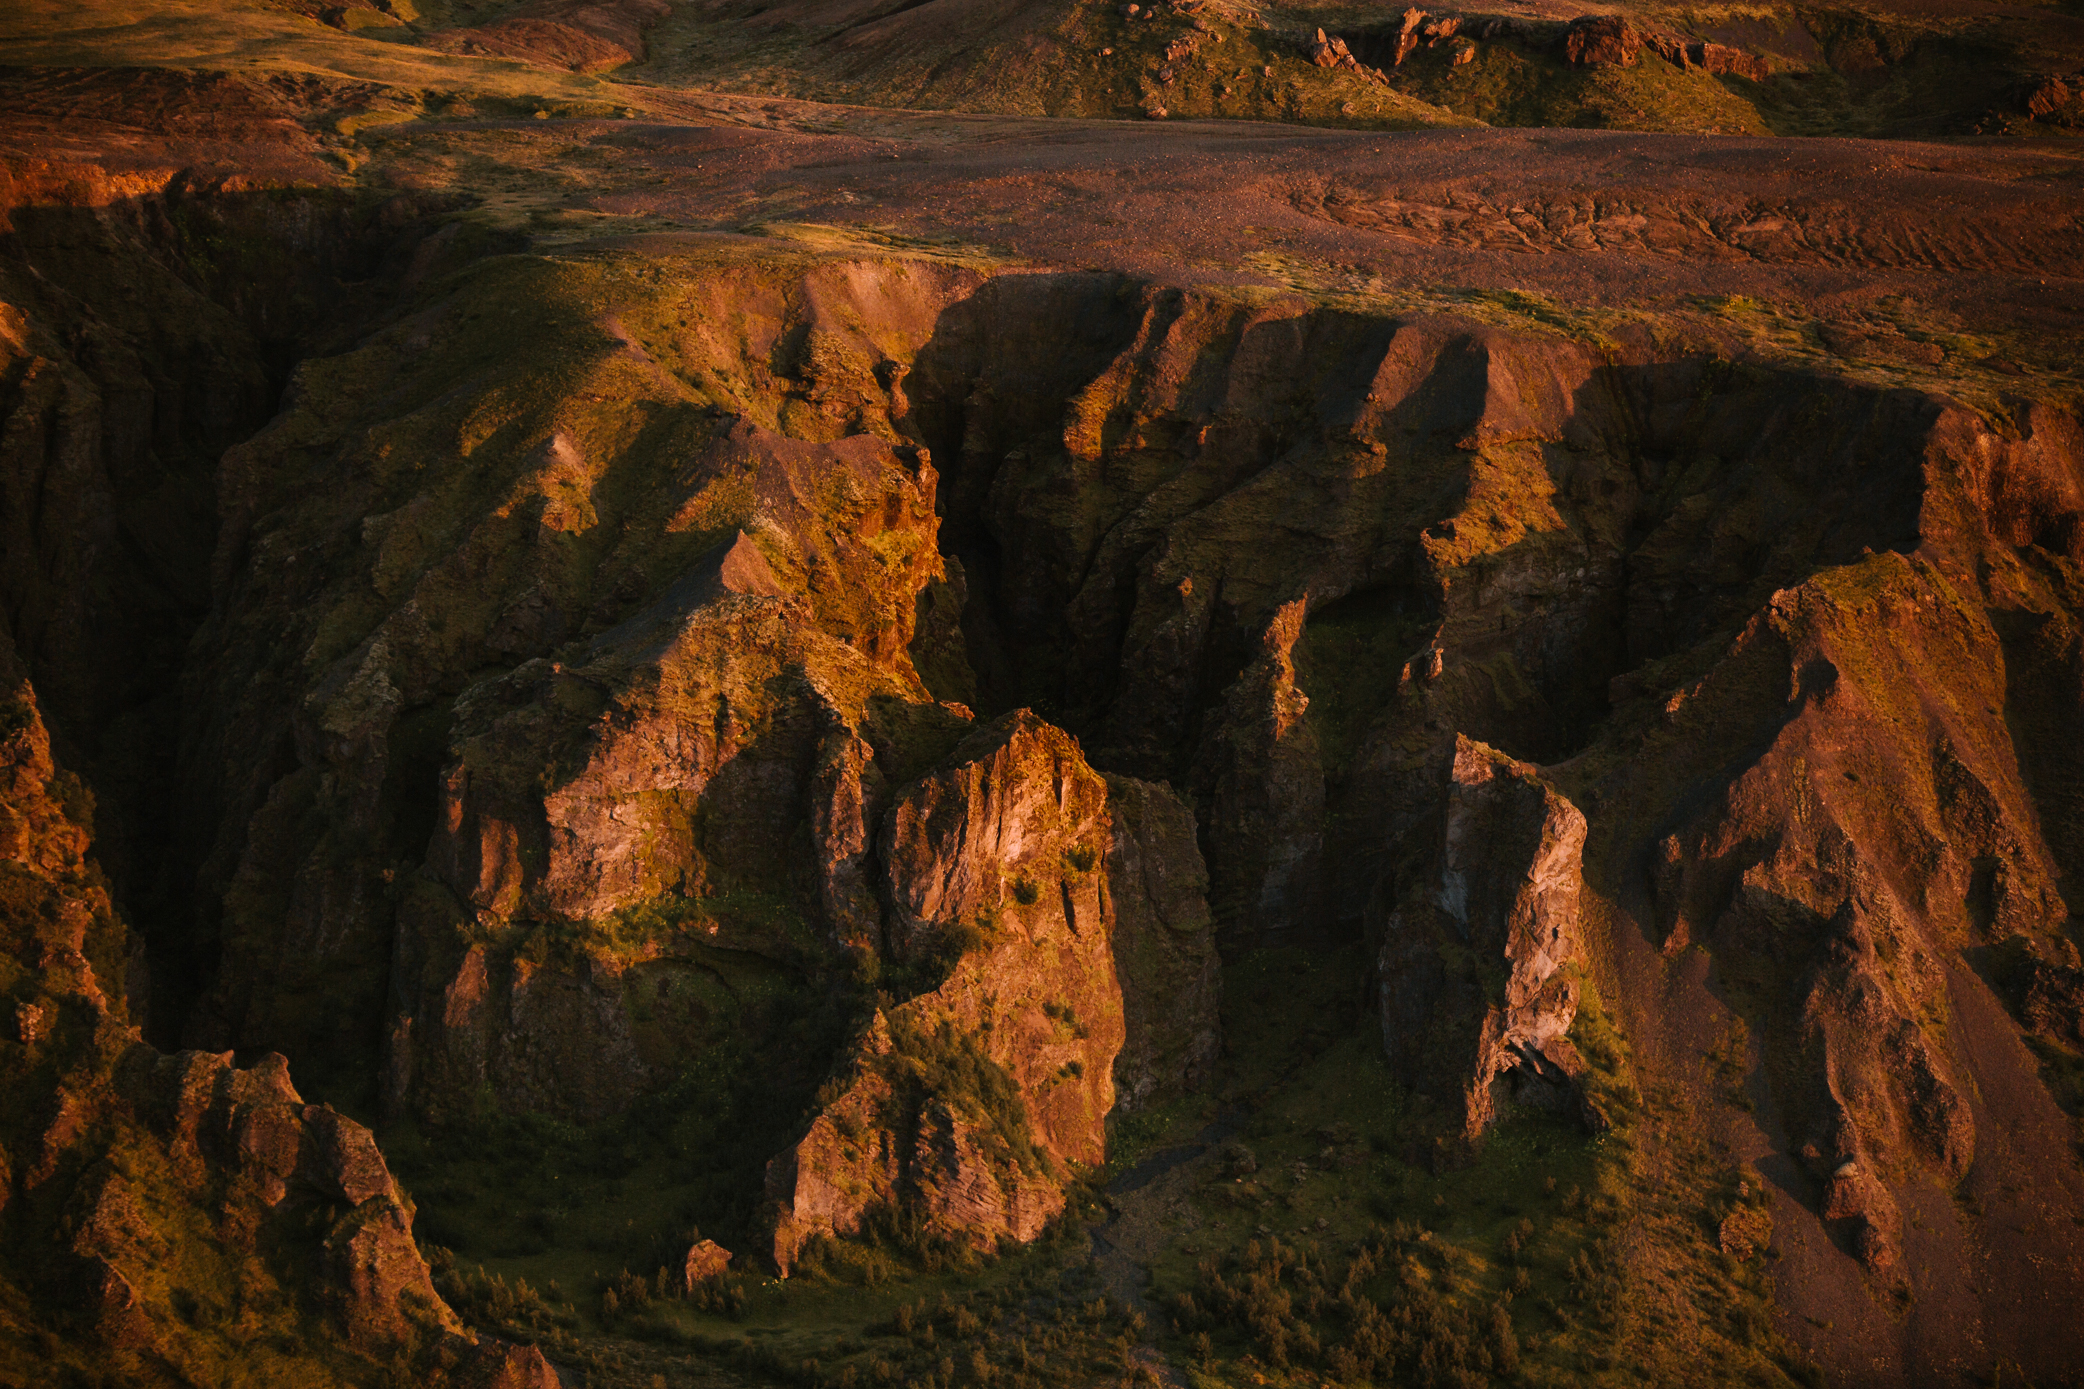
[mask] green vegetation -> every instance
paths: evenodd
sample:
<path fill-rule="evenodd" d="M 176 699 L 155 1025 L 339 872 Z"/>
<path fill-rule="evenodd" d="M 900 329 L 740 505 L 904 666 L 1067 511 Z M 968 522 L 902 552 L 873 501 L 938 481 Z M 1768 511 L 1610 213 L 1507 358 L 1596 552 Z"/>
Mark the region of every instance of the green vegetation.
<path fill-rule="evenodd" d="M 998 1158 L 1016 1163 L 1029 1172 L 1045 1174 L 1053 1170 L 1048 1154 L 1034 1146 L 1019 1089 L 1011 1076 L 985 1053 L 976 1037 L 945 1018 L 928 1027 L 901 1011 L 889 1020 L 894 1051 L 883 1061 L 884 1074 L 908 1111 L 914 1113 L 936 1099 L 958 1113 L 981 1122 L 996 1141 Z"/>
<path fill-rule="evenodd" d="M 1418 48 L 1404 64 L 1391 70 L 1391 79 L 1402 90 L 1425 101 L 1496 126 L 1536 126 L 1621 129 L 1733 135 L 1767 133 L 1766 121 L 1736 89 L 1740 81 L 1719 78 L 1698 69 L 1684 71 L 1645 51 L 1632 66 L 1572 67 L 1565 63 L 1558 44 L 1542 47 L 1510 41 L 1479 42 L 1473 60 L 1458 66 L 1453 63 L 1454 47 Z"/>
<path fill-rule="evenodd" d="M 385 1154 L 419 1205 L 418 1236 L 500 1276 L 585 1290 L 598 1269 L 654 1269 L 686 1253 L 689 1229 L 700 1225 L 731 1249 L 750 1248 L 766 1162 L 796 1137 L 855 1017 L 853 998 L 766 976 L 753 991 L 740 976 L 737 991 L 718 996 L 708 1032 L 679 1057 L 678 1077 L 613 1120 L 583 1126 L 546 1115 L 479 1114 L 433 1129 L 403 1123 L 382 1132 Z M 668 1002 L 700 1008 L 699 998 L 685 998 L 700 976 L 691 972 Z M 632 1008 L 657 1006 L 656 995 L 633 989 Z"/>
<path fill-rule="evenodd" d="M 1807 1369 L 1771 1331 L 1762 1255 L 1738 1261 L 1721 1252 L 1717 1231 L 1733 1211 L 1762 1212 L 1760 1181 L 1676 1130 L 1677 1110 L 1636 1093 L 1628 1050 L 1589 988 L 1572 1037 L 1594 1068 L 1592 1091 L 1615 1128 L 1594 1140 L 1573 1121 L 1532 1110 L 1510 1110 L 1466 1165 L 1444 1160 L 1429 1139 L 1449 1118 L 1395 1082 L 1345 986 L 1356 961 L 1350 954 L 1268 949 L 1240 957 L 1225 973 L 1231 1057 L 1220 1094 L 1248 1113 L 1239 1136 L 1198 1160 L 1185 1205 L 1162 1216 L 1191 1230 L 1168 1238 L 1153 1260 L 1152 1319 L 1160 1347 L 1200 1385 L 1493 1382 L 1515 1365 L 1521 1383 L 1785 1383 Z M 1172 1134 L 1143 1140 L 1160 1152 L 1212 1112 L 1177 1114 Z M 1684 1301 L 1648 1294 L 1669 1279 L 1690 1289 Z"/>
<path fill-rule="evenodd" d="M 1399 697 L 1399 674 L 1404 662 L 1415 656 L 1439 620 L 1416 595 L 1393 589 L 1378 589 L 1346 596 L 1312 612 L 1293 651 L 1297 684 L 1311 700 L 1307 715 L 1316 734 L 1325 766 L 1329 769 L 1351 768 L 1377 722 Z"/>

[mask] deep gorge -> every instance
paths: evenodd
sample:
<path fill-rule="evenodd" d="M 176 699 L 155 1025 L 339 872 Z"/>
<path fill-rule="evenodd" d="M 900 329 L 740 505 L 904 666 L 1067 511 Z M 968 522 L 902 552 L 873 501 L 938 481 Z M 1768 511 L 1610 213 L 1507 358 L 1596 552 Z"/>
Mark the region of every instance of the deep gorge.
<path fill-rule="evenodd" d="M 89 825 L 60 768 L 92 791 L 92 854 L 109 892 L 92 974 L 156 1049 L 285 1057 L 301 1096 L 372 1126 L 440 1260 L 538 1261 L 576 1299 L 587 1271 L 677 1272 L 696 1225 L 748 1267 L 870 1269 L 1012 1249 L 1049 1229 L 1133 1117 L 1216 1093 L 1225 984 L 1285 950 L 1344 976 L 1252 1004 L 1363 1042 L 1408 1098 L 1374 1150 L 1427 1177 L 1486 1170 L 1486 1132 L 1515 1112 L 1637 1152 L 1670 1126 L 1706 1134 L 1700 1170 L 1811 1239 L 1775 1270 L 1781 1317 L 1887 1318 L 1841 1305 L 1845 1267 L 1984 1336 L 2018 1364 L 2059 1365 L 2074 1349 L 1933 1249 L 1964 1239 L 2030 1262 L 2066 1239 L 2006 1212 L 2084 1213 L 2074 1155 L 2079 931 L 2063 894 L 2084 828 L 2060 731 L 2078 715 L 2084 430 L 2062 407 L 2023 398 L 1971 403 L 1718 353 L 1323 305 L 1296 294 L 726 245 L 701 235 L 545 251 L 473 242 L 436 209 L 198 193 L 79 212 L 14 211 L 5 271 L 5 611 L 50 752 L 54 824 Z M 90 1141 L 37 1114 L 55 1170 L 89 1182 Z M 64 1202 L 10 1206 L 15 1249 L 46 1239 Z M 1690 1261 L 1741 1283 L 1729 1253 L 1732 1206 Z"/>

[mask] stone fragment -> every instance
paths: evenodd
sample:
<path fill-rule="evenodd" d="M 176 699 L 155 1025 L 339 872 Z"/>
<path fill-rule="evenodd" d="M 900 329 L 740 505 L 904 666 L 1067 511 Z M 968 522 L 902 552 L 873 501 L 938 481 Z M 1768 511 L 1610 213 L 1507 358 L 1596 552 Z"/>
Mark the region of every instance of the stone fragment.
<path fill-rule="evenodd" d="M 2084 83 L 2074 79 L 2069 81 L 2059 76 L 2049 75 L 2026 87 L 2022 103 L 2029 118 L 2039 122 L 2057 122 L 2074 126 L 2076 113 L 2072 108 L 2073 101 L 2084 88 Z"/>
<path fill-rule="evenodd" d="M 561 1389 L 563 1382 L 539 1348 L 486 1337 L 472 1350 L 457 1371 L 457 1389 Z"/>
<path fill-rule="evenodd" d="M 24 1001 L 16 1004 L 14 1011 L 15 1039 L 25 1046 L 34 1046 L 45 1033 L 50 1011 L 41 1005 Z"/>
<path fill-rule="evenodd" d="M 1322 68 L 1338 68 L 1357 70 L 1360 66 L 1343 40 L 1335 37 L 1328 37 L 1323 29 L 1319 28 L 1315 32 L 1314 38 L 1304 44 L 1304 53 L 1315 66 Z"/>

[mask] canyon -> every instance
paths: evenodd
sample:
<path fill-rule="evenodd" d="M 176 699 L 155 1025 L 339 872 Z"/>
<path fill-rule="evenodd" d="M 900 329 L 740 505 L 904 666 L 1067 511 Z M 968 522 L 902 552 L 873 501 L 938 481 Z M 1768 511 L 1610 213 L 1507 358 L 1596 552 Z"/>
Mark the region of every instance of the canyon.
<path fill-rule="evenodd" d="M 1574 21 L 1549 12 L 1332 26 L 1317 57 L 1256 12 L 1200 5 L 851 15 L 646 5 L 239 7 L 228 38 L 172 3 L 151 12 L 174 56 L 145 63 L 93 5 L 47 7 L 0 74 L 1 909 L 11 1013 L 0 1019 L 0 1383 L 601 1384 L 2067 1382 L 2084 1364 L 2084 932 L 2071 905 L 2084 864 L 2084 356 L 2084 167 L 2047 91 L 2031 139 L 1893 126 L 1879 139 L 1577 129 L 1473 96 L 1403 130 L 1281 104 L 1150 114 L 1068 86 L 1067 25 L 1263 56 L 1415 103 L 1465 33 L 1587 82 L 1655 63 L 1780 120 L 1786 47 Z M 952 54 L 929 81 L 908 66 L 926 18 Z M 1806 17 L 1843 79 L 1859 33 Z M 211 46 L 277 55 L 252 73 Z"/>

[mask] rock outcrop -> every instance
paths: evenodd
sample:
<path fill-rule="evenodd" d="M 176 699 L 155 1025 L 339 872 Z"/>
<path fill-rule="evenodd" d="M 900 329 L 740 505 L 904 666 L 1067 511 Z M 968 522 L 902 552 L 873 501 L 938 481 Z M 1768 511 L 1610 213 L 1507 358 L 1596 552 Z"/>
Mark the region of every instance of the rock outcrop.
<path fill-rule="evenodd" d="M 1305 56 L 1316 66 L 1322 68 L 1340 68 L 1356 71 L 1360 70 L 1360 65 L 1343 40 L 1336 37 L 1328 37 L 1323 29 L 1319 28 L 1303 46 Z"/>
<path fill-rule="evenodd" d="M 1222 1044 L 1219 1031 L 1220 971 L 1208 898 L 1208 876 L 1198 844 L 1193 810 L 1179 795 L 1158 784 L 1110 776 L 1107 794 L 1112 833 L 1106 864 L 1110 903 L 1114 909 L 1113 952 L 1123 994 L 1125 1038 L 1114 1067 L 1116 1109 L 1127 1112 L 1199 1087 L 1212 1077 Z"/>
<path fill-rule="evenodd" d="M 1219 716 L 1211 721 L 1197 760 L 1197 791 L 1208 807 L 1206 833 L 1215 865 L 1211 888 L 1211 904 L 1235 939 L 1253 940 L 1315 921 L 1321 913 L 1324 804 L 1324 770 L 1314 728 L 1304 719 L 1310 700 L 1297 686 L 1291 652 L 1302 632 L 1306 603 L 1300 600 L 1281 607 L 1266 630 L 1260 656 L 1225 694 Z"/>
<path fill-rule="evenodd" d="M 2024 84 L 2020 87 L 2019 104 L 2029 118 L 2037 122 L 2074 129 L 2084 122 L 2084 71 L 2066 76 L 2050 74 Z"/>
<path fill-rule="evenodd" d="M 1157 915 L 1145 883 L 1115 880 L 1109 789 L 1069 736 L 1021 710 L 971 735 L 938 768 L 900 793 L 885 818 L 879 842 L 890 906 L 886 974 L 932 985 L 880 1012 L 858 1048 L 850 1083 L 813 1122 L 809 1134 L 768 1168 L 768 1193 L 776 1205 L 773 1258 L 785 1272 L 813 1236 L 851 1234 L 876 1215 L 924 1235 L 990 1249 L 998 1239 L 1029 1240 L 1063 1207 L 1062 1187 L 1074 1164 L 1093 1165 L 1105 1157 L 1104 1119 L 1115 1103 L 1114 1066 L 1125 1036 L 1123 989 L 1115 964 L 1116 901 L 1127 895 L 1145 920 Z"/>
<path fill-rule="evenodd" d="M 1624 18 L 1617 15 L 1584 15 L 1570 21 L 1563 35 L 1565 59 L 1574 66 L 1629 66 L 1635 63 L 1644 46 L 1643 36 Z"/>
<path fill-rule="evenodd" d="M 1683 69 L 1698 69 L 1713 75 L 1734 75 L 1761 82 L 1771 76 L 1771 64 L 1765 57 L 1723 44 L 1689 39 L 1667 32 L 1653 32 L 1644 36 L 1644 44 L 1667 62 Z"/>
<path fill-rule="evenodd" d="M 240 1069 L 229 1055 L 160 1054 L 138 1040 L 121 981 L 129 942 L 93 863 L 79 780 L 55 767 L 36 698 L 5 636 L 0 635 L 0 930 L 14 968 L 15 1037 L 0 1045 L 0 1088 L 12 1147 L 0 1268 L 15 1290 L 0 1343 L 42 1332 L 46 1373 L 84 1366 L 140 1384 L 175 1382 L 232 1358 L 261 1374 L 328 1384 L 360 1383 L 389 1365 L 436 1384 L 476 1363 L 480 1354 L 435 1290 L 412 1237 L 413 1206 L 393 1180 L 367 1128 L 299 1096 L 279 1055 Z"/>
<path fill-rule="evenodd" d="M 1376 966 L 1382 1041 L 1393 1067 L 1412 1084 L 1452 1104 L 1461 1139 L 1476 1141 L 1498 1116 L 1503 1081 L 1511 1080 L 1532 1103 L 1565 1104 L 1593 1113 L 1575 1083 L 1585 1068 L 1567 1038 L 1579 1002 L 1576 974 L 1587 963 L 1579 920 L 1586 821 L 1577 808 L 1541 780 L 1536 770 L 1466 738 L 1457 739 L 1447 773 L 1437 838 L 1419 864 L 1399 876 L 1403 889 L 1373 934 L 1380 942 Z"/>

